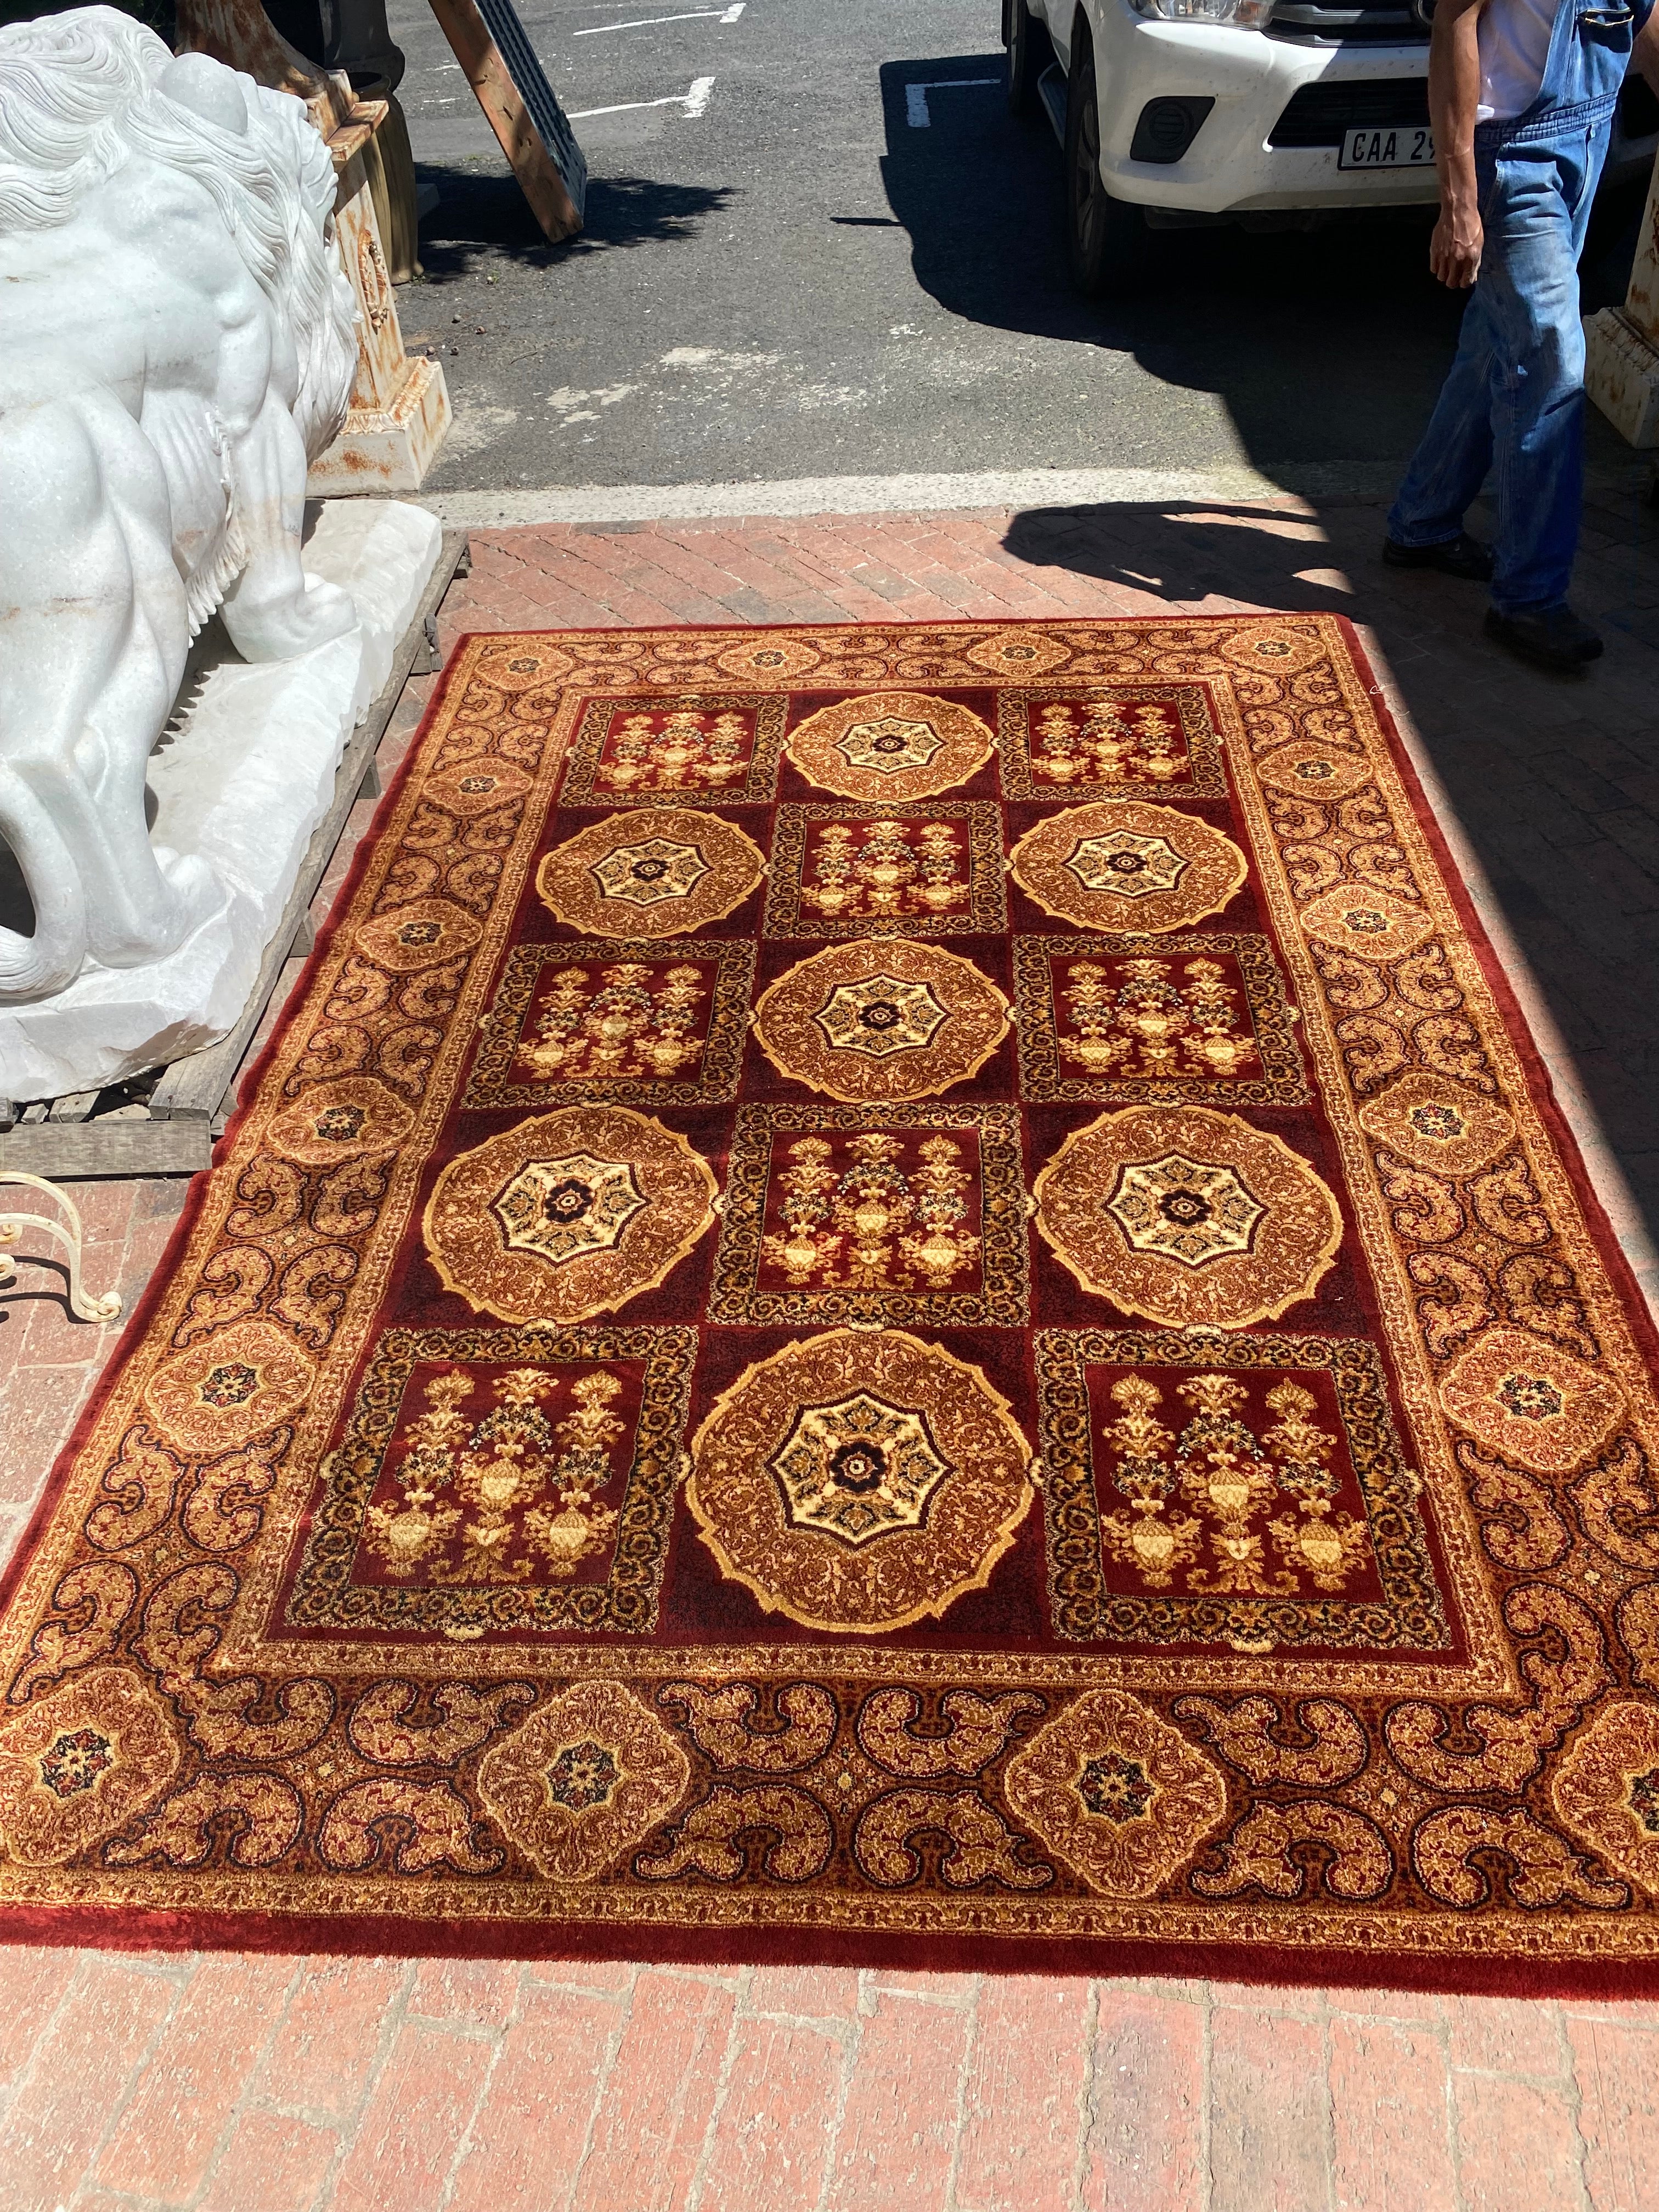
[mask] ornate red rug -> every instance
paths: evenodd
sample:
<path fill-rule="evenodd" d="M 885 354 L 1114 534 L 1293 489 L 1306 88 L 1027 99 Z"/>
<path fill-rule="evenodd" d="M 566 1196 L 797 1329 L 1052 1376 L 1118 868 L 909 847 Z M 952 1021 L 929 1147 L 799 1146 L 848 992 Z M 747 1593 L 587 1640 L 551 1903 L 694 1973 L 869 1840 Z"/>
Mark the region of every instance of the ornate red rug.
<path fill-rule="evenodd" d="M 1651 1328 L 1347 626 L 1322 617 L 489 635 L 464 643 L 283 1029 L 11 1571 L 0 1622 L 0 1889 L 12 1938 L 1156 1971 L 1524 1990 L 1654 1987 L 1659 1923 L 1659 1523 Z"/>

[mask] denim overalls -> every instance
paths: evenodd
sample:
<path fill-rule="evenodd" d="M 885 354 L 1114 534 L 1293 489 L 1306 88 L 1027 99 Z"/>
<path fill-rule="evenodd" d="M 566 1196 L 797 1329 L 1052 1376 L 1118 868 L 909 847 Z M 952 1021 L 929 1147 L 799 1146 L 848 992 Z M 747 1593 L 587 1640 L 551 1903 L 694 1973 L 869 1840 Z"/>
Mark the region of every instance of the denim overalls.
<path fill-rule="evenodd" d="M 1633 40 L 1654 0 L 1559 0 L 1539 98 L 1520 118 L 1477 125 L 1473 146 L 1485 242 L 1478 278 L 1464 315 L 1456 357 L 1387 522 L 1395 543 L 1417 548 L 1455 540 L 1490 468 L 1494 466 L 1498 526 L 1492 599 L 1500 613 L 1547 610 L 1566 601 L 1582 507 L 1584 349 L 1577 268 Z"/>

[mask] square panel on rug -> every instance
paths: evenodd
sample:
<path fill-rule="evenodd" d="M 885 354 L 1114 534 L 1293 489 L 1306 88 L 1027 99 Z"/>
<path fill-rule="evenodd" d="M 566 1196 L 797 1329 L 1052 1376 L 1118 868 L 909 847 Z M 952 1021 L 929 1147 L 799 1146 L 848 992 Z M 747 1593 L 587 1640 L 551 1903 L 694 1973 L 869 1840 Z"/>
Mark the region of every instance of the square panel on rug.
<path fill-rule="evenodd" d="M 11 1571 L 0 1625 L 0 1887 L 12 1936 L 723 1959 L 838 1959 L 1519 1987 L 1652 1987 L 1659 1915 L 1659 1515 L 1650 1326 L 1349 629 L 1327 617 L 488 635 L 464 642 L 296 999 Z"/>

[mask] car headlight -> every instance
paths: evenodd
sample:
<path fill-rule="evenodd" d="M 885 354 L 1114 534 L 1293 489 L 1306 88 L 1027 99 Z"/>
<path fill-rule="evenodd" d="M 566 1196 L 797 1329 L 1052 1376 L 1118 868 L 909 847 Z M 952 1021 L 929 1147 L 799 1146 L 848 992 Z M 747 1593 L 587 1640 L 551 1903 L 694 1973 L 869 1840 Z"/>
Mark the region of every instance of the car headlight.
<path fill-rule="evenodd" d="M 1130 5 L 1143 16 L 1164 21 L 1223 25 L 1257 31 L 1267 27 L 1273 11 L 1273 0 L 1130 0 Z"/>

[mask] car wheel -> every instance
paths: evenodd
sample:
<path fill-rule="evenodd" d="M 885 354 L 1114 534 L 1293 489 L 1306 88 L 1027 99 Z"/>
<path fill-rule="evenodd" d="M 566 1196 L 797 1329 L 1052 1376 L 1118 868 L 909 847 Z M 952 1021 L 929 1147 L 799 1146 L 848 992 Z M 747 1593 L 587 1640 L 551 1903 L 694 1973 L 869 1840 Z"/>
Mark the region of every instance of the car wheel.
<path fill-rule="evenodd" d="M 1045 27 L 1033 20 L 1025 0 L 1007 0 L 1005 9 L 1006 81 L 1007 105 L 1012 114 L 1030 115 L 1036 106 L 1036 82 L 1053 60 L 1053 52 Z"/>
<path fill-rule="evenodd" d="M 1068 258 L 1072 278 L 1077 289 L 1088 296 L 1124 295 L 1146 288 L 1152 270 L 1152 236 L 1140 208 L 1113 198 L 1107 192 L 1101 178 L 1098 94 L 1091 43 L 1080 23 L 1073 50 L 1068 88 L 1065 157 Z"/>

